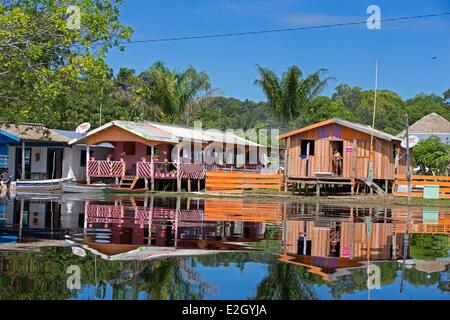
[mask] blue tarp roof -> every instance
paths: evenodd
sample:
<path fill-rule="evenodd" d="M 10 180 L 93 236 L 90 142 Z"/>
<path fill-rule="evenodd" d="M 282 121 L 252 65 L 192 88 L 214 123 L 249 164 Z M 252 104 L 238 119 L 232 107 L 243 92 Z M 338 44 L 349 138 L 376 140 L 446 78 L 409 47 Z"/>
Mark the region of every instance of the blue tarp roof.
<path fill-rule="evenodd" d="M 10 133 L 3 130 L 0 130 L 0 144 L 17 144 L 21 142 L 21 141 L 20 137 L 18 137 Z"/>

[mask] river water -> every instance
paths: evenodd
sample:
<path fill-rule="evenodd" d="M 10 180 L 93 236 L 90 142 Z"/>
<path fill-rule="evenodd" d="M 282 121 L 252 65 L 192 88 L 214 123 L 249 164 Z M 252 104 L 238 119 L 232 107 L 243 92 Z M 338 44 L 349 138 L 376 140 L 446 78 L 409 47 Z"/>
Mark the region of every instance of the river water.
<path fill-rule="evenodd" d="M 0 199 L 0 299 L 298 299 L 450 299 L 450 208 L 445 208 L 338 204 L 232 198 L 129 197 L 94 195 L 26 195 Z"/>

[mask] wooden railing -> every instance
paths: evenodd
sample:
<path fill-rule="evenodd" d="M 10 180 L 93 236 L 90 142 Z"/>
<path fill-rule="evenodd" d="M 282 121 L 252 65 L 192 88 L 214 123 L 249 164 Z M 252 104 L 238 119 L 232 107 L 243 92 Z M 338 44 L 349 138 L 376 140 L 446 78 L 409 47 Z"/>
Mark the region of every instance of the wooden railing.
<path fill-rule="evenodd" d="M 207 221 L 237 221 L 260 222 L 281 222 L 281 209 L 279 203 L 264 203 L 253 201 L 245 201 L 241 199 L 205 199 L 205 214 L 204 219 Z"/>
<path fill-rule="evenodd" d="M 105 178 L 112 177 L 122 177 L 125 175 L 126 165 L 125 161 L 108 161 L 94 160 L 90 160 L 87 164 L 87 175 L 90 177 L 101 177 Z"/>
<path fill-rule="evenodd" d="M 424 186 L 430 185 L 433 186 L 439 186 L 439 199 L 450 199 L 450 176 L 426 176 L 412 175 L 411 178 L 411 197 L 422 198 L 424 194 L 423 192 Z M 405 197 L 408 195 L 407 184 L 407 180 L 405 175 L 395 175 L 394 188 L 394 196 Z M 398 190 L 402 188 L 407 190 Z"/>
<path fill-rule="evenodd" d="M 440 225 L 442 224 L 437 225 L 417 224 L 410 224 L 408 227 L 408 233 L 429 234 L 446 234 L 446 235 L 450 234 L 450 225 Z M 407 229 L 405 225 L 406 224 L 394 224 L 393 227 L 393 231 L 397 233 L 405 233 Z"/>
<path fill-rule="evenodd" d="M 280 190 L 282 181 L 282 175 L 278 174 L 271 174 L 249 173 L 229 171 L 211 171 L 206 173 L 206 191 L 209 192 L 238 193 L 242 192 L 246 189 L 271 189 Z"/>

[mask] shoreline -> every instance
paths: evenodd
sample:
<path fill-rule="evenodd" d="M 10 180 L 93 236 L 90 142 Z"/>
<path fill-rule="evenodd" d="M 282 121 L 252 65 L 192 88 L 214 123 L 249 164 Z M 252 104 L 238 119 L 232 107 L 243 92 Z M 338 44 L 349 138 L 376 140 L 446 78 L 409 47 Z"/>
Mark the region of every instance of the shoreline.
<path fill-rule="evenodd" d="M 199 198 L 208 199 L 208 198 L 231 199 L 256 200 L 260 202 L 289 202 L 293 201 L 307 203 L 334 204 L 377 205 L 387 205 L 408 206 L 408 202 L 407 198 L 399 197 L 395 197 L 391 195 L 385 198 L 375 195 L 361 195 L 353 196 L 349 195 L 335 196 L 308 196 L 294 195 L 289 193 L 285 194 L 284 192 L 256 193 L 251 192 L 239 194 L 216 194 L 201 192 L 192 192 L 182 191 L 182 193 L 162 191 L 142 194 L 115 194 L 115 196 L 123 197 L 124 196 L 143 197 L 151 195 L 159 197 L 169 197 L 173 198 L 179 196 L 183 198 Z M 412 198 L 411 206 L 430 207 L 435 207 L 450 208 L 450 200 L 444 199 L 440 199 L 434 200 L 430 199 Z"/>

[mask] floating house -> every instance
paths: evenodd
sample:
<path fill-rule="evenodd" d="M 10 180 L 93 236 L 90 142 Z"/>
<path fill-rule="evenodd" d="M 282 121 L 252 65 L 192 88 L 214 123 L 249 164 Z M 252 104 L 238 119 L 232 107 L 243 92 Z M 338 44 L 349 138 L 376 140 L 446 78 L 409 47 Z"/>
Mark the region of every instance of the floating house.
<path fill-rule="evenodd" d="M 72 176 L 77 180 L 85 180 L 85 174 L 86 146 L 76 144 L 69 146 L 69 142 L 76 137 L 76 133 L 71 131 L 58 130 L 50 129 L 40 124 L 11 124 L 0 126 L 0 169 L 3 175 L 5 181 L 9 175 L 14 179 L 33 180 L 58 179 L 64 177 Z M 90 152 L 92 156 L 97 156 L 101 157 L 113 152 L 112 145 L 102 145 L 98 146 L 93 146 Z"/>
<path fill-rule="evenodd" d="M 177 181 L 177 189 L 181 191 L 181 180 L 188 181 L 189 190 L 191 179 L 199 181 L 205 178 L 206 171 L 218 168 L 256 170 L 264 165 L 266 147 L 238 136 L 233 133 L 176 126 L 152 122 L 113 121 L 89 132 L 82 137 L 73 139 L 69 145 L 80 144 L 88 145 L 86 150 L 90 150 L 90 146 L 103 143 L 109 143 L 114 146 L 114 153 L 107 157 L 97 157 L 87 156 L 86 180 L 89 184 L 92 179 L 120 178 L 120 187 L 134 188 L 139 180 L 143 179 L 146 184 L 151 181 L 151 187 L 153 191 L 155 181 L 164 180 Z"/>
<path fill-rule="evenodd" d="M 440 138 L 441 142 L 446 144 L 450 144 L 450 122 L 446 119 L 436 113 L 432 113 L 425 116 L 410 126 L 409 130 L 409 134 L 413 135 L 418 137 L 420 141 L 424 140 L 432 136 L 436 136 Z M 402 137 L 405 135 L 405 131 L 400 132 L 397 136 Z"/>
<path fill-rule="evenodd" d="M 396 174 L 404 174 L 406 169 L 405 149 L 401 147 L 401 138 L 389 134 L 372 128 L 369 126 L 335 118 L 307 126 L 279 136 L 280 140 L 286 140 L 285 160 L 285 187 L 298 185 L 304 183 L 316 185 L 317 193 L 320 193 L 320 185 L 330 185 L 334 184 L 345 185 L 351 185 L 353 193 L 355 185 L 370 183 L 370 187 L 375 187 L 375 191 L 383 192 L 373 182 L 384 184 L 386 190 L 392 182 Z M 336 175 L 333 154 L 336 149 L 342 157 L 342 169 Z M 373 166 L 372 179 L 369 179 L 369 166 L 372 135 L 373 137 Z"/>

